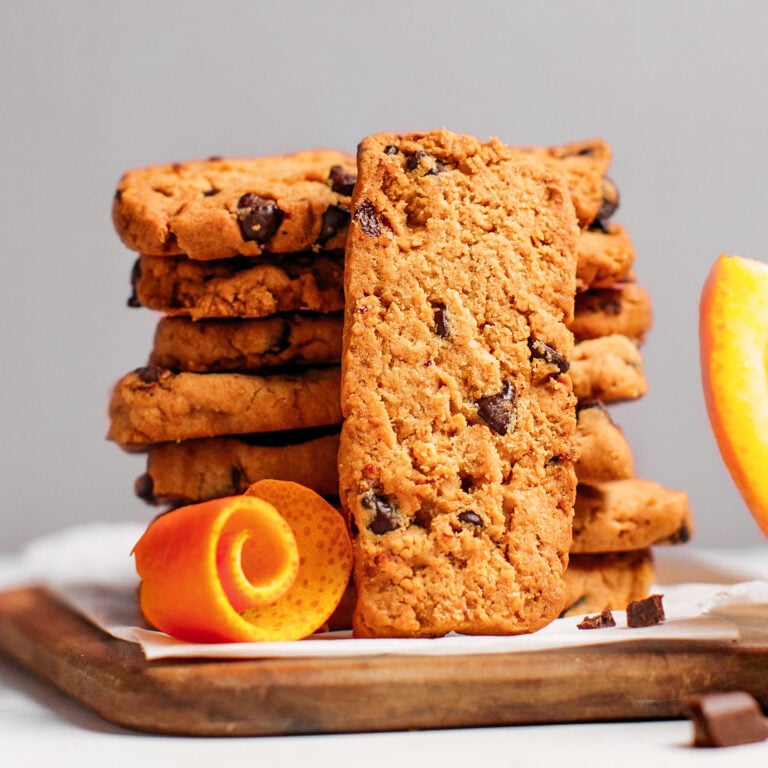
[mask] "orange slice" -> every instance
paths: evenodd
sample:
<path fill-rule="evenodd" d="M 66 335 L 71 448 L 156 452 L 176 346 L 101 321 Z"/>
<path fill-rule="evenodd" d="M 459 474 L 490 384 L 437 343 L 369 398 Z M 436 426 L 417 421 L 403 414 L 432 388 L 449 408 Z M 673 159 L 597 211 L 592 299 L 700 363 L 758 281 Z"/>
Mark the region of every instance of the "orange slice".
<path fill-rule="evenodd" d="M 747 506 L 764 533 L 768 537 L 768 265 L 738 256 L 721 255 L 715 263 L 702 289 L 699 317 L 700 359 L 704 396 L 710 421 L 722 458 Z"/>

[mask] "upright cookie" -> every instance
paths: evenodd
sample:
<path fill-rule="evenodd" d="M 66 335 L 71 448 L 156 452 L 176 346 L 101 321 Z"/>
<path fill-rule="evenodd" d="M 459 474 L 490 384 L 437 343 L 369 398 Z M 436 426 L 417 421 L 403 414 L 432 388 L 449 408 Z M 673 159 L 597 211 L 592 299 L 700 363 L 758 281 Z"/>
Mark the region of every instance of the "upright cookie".
<path fill-rule="evenodd" d="M 535 631 L 560 613 L 565 595 L 562 574 L 568 551 L 575 477 L 572 464 L 575 403 L 566 371 L 573 341 L 563 322 L 571 318 L 575 285 L 575 247 L 579 229 L 563 178 L 494 140 L 484 143 L 443 130 L 425 134 L 372 136 L 361 142 L 347 251 L 342 398 L 344 417 L 339 456 L 341 500 L 355 531 L 355 583 L 359 593 L 353 627 L 360 636 L 438 636 L 450 631 L 505 634 Z"/>
<path fill-rule="evenodd" d="M 594 288 L 608 287 L 619 281 L 627 280 L 630 275 L 636 256 L 633 244 L 627 232 L 620 224 L 608 223 L 599 228 L 582 230 L 577 249 L 578 258 L 577 277 L 577 288 L 579 292 Z"/>
<path fill-rule="evenodd" d="M 245 159 L 219 158 L 154 166 L 125 172 L 118 185 L 113 206 L 113 220 L 118 233 L 127 248 L 146 254 L 159 256 L 184 254 L 193 259 L 221 259 L 238 255 L 255 256 L 265 252 L 280 253 L 343 248 L 349 219 L 349 199 L 355 179 L 355 160 L 350 155 L 333 150 L 314 150 L 282 156 Z"/>
<path fill-rule="evenodd" d="M 109 407 L 110 425 L 107 437 L 127 449 L 136 450 L 153 443 L 208 437 L 309 428 L 341 423 L 338 369 L 309 369 L 300 375 L 276 375 L 262 376 L 232 373 L 177 373 L 155 367 L 144 367 L 128 374 L 115 384 Z"/>

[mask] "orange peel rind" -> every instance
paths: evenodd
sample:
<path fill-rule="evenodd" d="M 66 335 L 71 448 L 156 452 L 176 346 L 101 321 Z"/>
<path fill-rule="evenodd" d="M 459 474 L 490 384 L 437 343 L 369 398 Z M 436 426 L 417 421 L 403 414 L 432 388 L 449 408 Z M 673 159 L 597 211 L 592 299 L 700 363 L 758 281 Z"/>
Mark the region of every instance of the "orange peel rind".
<path fill-rule="evenodd" d="M 346 524 L 340 513 L 314 492 L 295 483 L 263 480 L 242 496 L 228 497 L 179 508 L 156 518 L 134 547 L 136 568 L 141 580 L 140 607 L 148 623 L 176 638 L 193 642 L 250 642 L 296 640 L 308 636 L 325 624 L 341 599 L 352 571 L 352 548 Z"/>
<path fill-rule="evenodd" d="M 700 363 L 704 396 L 709 418 L 722 458 L 750 512 L 764 533 L 768 537 L 768 265 L 754 260 L 723 254 L 716 260 L 702 288 L 699 315 Z"/>

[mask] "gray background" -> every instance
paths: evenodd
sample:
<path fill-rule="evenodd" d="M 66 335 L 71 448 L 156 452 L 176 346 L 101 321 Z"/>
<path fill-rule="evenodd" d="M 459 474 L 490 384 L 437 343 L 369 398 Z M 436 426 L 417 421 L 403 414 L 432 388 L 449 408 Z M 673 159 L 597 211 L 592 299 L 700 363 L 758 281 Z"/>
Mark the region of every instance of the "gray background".
<path fill-rule="evenodd" d="M 110 205 L 120 173 L 130 167 L 214 155 L 257 155 L 330 145 L 352 151 L 365 134 L 384 130 L 405 131 L 444 127 L 519 144 L 543 144 L 602 135 L 616 153 L 611 175 L 620 185 L 623 203 L 616 219 L 628 228 L 637 250 L 636 274 L 654 298 L 657 321 L 644 350 L 650 394 L 613 412 L 634 448 L 638 473 L 689 493 L 698 524 L 694 546 L 757 544 L 763 541 L 725 471 L 710 432 L 700 390 L 697 330 L 698 296 L 709 266 L 723 250 L 761 259 L 766 252 L 768 154 L 765 144 L 768 3 L 762 2 L 598 2 L 355 2 L 161 2 L 16 2 L 0 0 L 0 169 L 2 372 L 0 376 L 0 464 L 2 496 L 0 551 L 11 550 L 36 536 L 83 521 L 150 519 L 156 511 L 133 497 L 132 485 L 144 462 L 105 442 L 107 398 L 113 381 L 146 360 L 156 318 L 149 311 L 126 308 L 133 255 L 123 248 L 111 228 Z"/>

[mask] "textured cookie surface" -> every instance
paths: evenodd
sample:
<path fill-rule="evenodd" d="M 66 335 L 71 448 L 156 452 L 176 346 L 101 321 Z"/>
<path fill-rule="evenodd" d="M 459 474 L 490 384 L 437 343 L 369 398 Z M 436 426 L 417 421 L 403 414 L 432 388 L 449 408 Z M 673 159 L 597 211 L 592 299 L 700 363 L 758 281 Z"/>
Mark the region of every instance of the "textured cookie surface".
<path fill-rule="evenodd" d="M 618 334 L 628 337 L 639 344 L 643 342 L 653 323 L 653 311 L 650 295 L 644 287 L 632 282 L 614 283 L 608 288 L 593 289 L 577 294 L 575 304 L 575 316 L 569 326 L 577 341 Z"/>
<path fill-rule="evenodd" d="M 636 256 L 633 244 L 627 232 L 620 224 L 609 223 L 598 229 L 586 229 L 581 232 L 577 249 L 578 258 L 577 279 L 577 291 L 583 291 L 591 288 L 608 287 L 618 281 L 626 280 L 631 273 Z"/>
<path fill-rule="evenodd" d="M 643 372 L 642 356 L 636 342 L 620 334 L 613 334 L 608 336 L 583 341 L 576 343 L 569 373 L 572 379 L 574 391 L 580 400 L 601 400 L 605 402 L 637 399 L 647 392 L 648 384 Z"/>
<path fill-rule="evenodd" d="M 130 304 L 160 311 L 172 316 L 184 316 L 196 319 L 258 318 L 281 312 L 308 310 L 320 312 L 337 312 L 343 310 L 343 253 L 335 251 L 315 255 L 310 253 L 290 254 L 284 257 L 234 258 L 208 262 L 194 261 L 184 257 L 171 258 L 142 256 L 137 260 L 132 276 L 133 293 Z"/>
<path fill-rule="evenodd" d="M 624 610 L 629 602 L 646 597 L 655 577 L 651 549 L 643 549 L 629 552 L 610 554 L 577 554 L 571 555 L 565 577 L 567 587 L 566 608 L 563 615 L 573 615 L 598 612 L 604 610 Z"/>
<path fill-rule="evenodd" d="M 110 425 L 107 437 L 127 449 L 134 449 L 153 443 L 207 437 L 298 429 L 341 423 L 338 370 L 310 369 L 301 375 L 278 375 L 262 376 L 232 373 L 175 373 L 156 367 L 144 367 L 128 374 L 118 381 L 113 391 L 109 407 Z"/>
<path fill-rule="evenodd" d="M 575 478 L 572 465 L 575 404 L 566 370 L 573 340 L 563 321 L 571 318 L 575 284 L 575 243 L 579 232 L 568 190 L 560 177 L 494 141 L 483 144 L 471 138 L 441 131 L 407 136 L 379 135 L 361 142 L 347 251 L 345 326 L 342 393 L 344 416 L 339 458 L 341 499 L 356 531 L 356 634 L 366 636 L 436 636 L 452 630 L 471 633 L 520 633 L 541 627 L 561 612 L 564 596 L 562 574 L 569 544 Z"/>
<path fill-rule="evenodd" d="M 249 371 L 285 365 L 305 366 L 340 362 L 343 318 L 341 314 L 329 315 L 306 313 L 295 313 L 250 320 L 205 320 L 195 321 L 180 317 L 165 317 L 158 322 L 149 363 L 176 371 L 208 372 Z"/>
<path fill-rule="evenodd" d="M 612 420 L 607 408 L 599 401 L 587 401 L 579 402 L 577 410 L 576 449 L 577 460 L 575 465 L 576 475 L 579 483 L 592 483 L 633 477 L 634 463 L 630 447 L 622 431 Z"/>
<path fill-rule="evenodd" d="M 635 550 L 661 543 L 685 543 L 692 537 L 693 523 L 687 493 L 666 488 L 660 484 L 643 478 L 630 478 L 578 486 L 574 515 L 572 553 L 599 553 Z"/>
<path fill-rule="evenodd" d="M 315 150 L 282 156 L 247 159 L 214 159 L 155 166 L 128 171 L 119 182 L 113 206 L 113 220 L 117 231 L 126 246 L 142 253 L 159 256 L 184 254 L 193 259 L 218 259 L 241 255 L 254 256 L 266 251 L 276 253 L 343 248 L 349 216 L 349 199 L 354 182 L 355 160 L 351 155 L 333 150 Z"/>
<path fill-rule="evenodd" d="M 175 505 L 192 503 L 242 493 L 253 483 L 263 479 L 274 479 L 296 482 L 324 496 L 336 496 L 338 492 L 337 454 L 338 450 L 338 432 L 299 440 L 296 434 L 279 433 L 280 442 L 231 437 L 193 439 L 152 445 L 148 447 L 147 472 L 136 483 L 136 493 L 150 503 Z"/>

